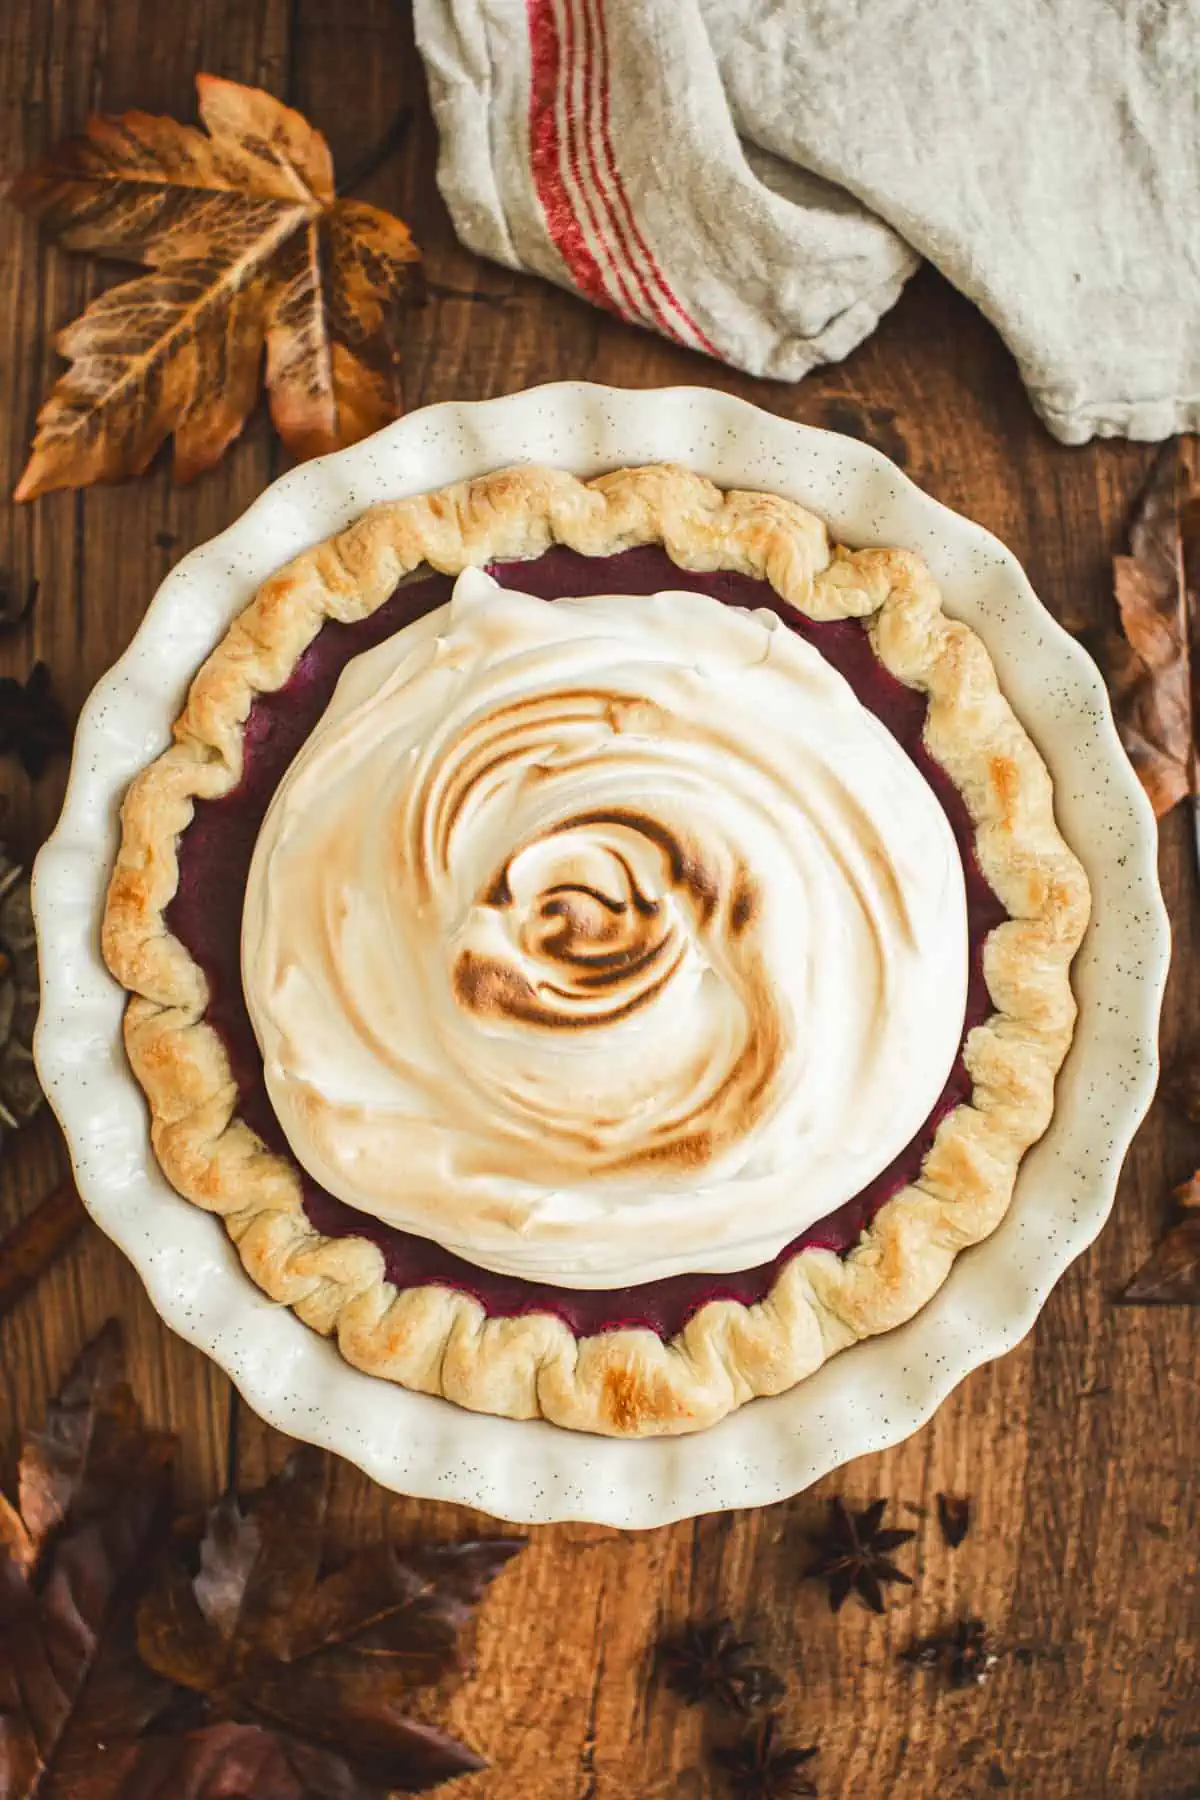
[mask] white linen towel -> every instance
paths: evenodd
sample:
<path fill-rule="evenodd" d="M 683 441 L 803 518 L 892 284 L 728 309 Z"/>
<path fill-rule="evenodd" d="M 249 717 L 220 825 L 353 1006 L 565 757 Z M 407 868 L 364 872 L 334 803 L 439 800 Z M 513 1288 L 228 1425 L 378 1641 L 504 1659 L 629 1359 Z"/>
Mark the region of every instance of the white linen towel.
<path fill-rule="evenodd" d="M 817 364 L 840 359 L 868 335 L 923 256 L 981 308 L 1010 346 L 1035 406 L 1051 430 L 1069 444 L 1108 434 L 1151 439 L 1200 428 L 1200 0 L 415 0 L 416 27 L 440 134 L 439 181 L 461 240 L 479 254 L 546 276 L 625 317 L 755 374 L 796 380 Z"/>

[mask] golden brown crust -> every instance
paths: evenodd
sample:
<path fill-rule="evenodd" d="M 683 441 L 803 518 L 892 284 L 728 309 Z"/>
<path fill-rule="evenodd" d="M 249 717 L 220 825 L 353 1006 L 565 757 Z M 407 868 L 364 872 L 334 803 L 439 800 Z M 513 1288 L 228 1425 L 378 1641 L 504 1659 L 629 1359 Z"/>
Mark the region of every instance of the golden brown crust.
<path fill-rule="evenodd" d="M 987 651 L 969 628 L 944 616 L 937 588 L 918 556 L 901 550 L 830 551 L 823 525 L 797 505 L 762 493 L 723 492 L 682 467 L 621 470 L 584 484 L 560 470 L 524 467 L 376 508 L 269 578 L 197 674 L 170 749 L 132 783 L 122 811 L 122 837 L 102 928 L 107 965 L 132 994 L 124 1027 L 130 1060 L 151 1105 L 153 1149 L 170 1180 L 185 1197 L 223 1216 L 249 1273 L 266 1292 L 336 1339 L 346 1359 L 364 1370 L 478 1410 L 615 1435 L 678 1433 L 704 1428 L 752 1397 L 787 1390 L 844 1345 L 909 1319 L 942 1284 L 958 1251 L 990 1234 L 1007 1210 L 1021 1154 L 1044 1132 L 1076 1015 L 1068 971 L 1088 918 L 1087 878 L 1055 827 L 1050 776 L 999 690 Z M 811 1249 L 791 1259 L 762 1303 L 709 1302 L 667 1343 L 648 1329 L 620 1329 L 579 1340 L 553 1315 L 491 1318 L 468 1295 L 436 1286 L 399 1291 L 384 1278 L 382 1253 L 363 1238 L 324 1239 L 306 1219 L 296 1166 L 268 1151 L 236 1114 L 236 1091 L 222 1042 L 206 1021 L 205 977 L 164 923 L 177 880 L 176 844 L 198 798 L 225 795 L 240 781 L 243 725 L 257 693 L 281 687 L 326 619 L 362 619 L 387 599 L 400 579 L 424 564 L 449 573 L 486 562 L 537 556 L 556 542 L 596 556 L 658 542 L 681 568 L 738 570 L 766 581 L 812 619 L 864 618 L 884 667 L 930 697 L 926 742 L 967 799 L 981 868 L 1010 916 L 986 942 L 985 975 L 996 1012 L 970 1034 L 965 1054 L 974 1096 L 943 1120 L 917 1181 L 887 1202 L 848 1257 Z"/>

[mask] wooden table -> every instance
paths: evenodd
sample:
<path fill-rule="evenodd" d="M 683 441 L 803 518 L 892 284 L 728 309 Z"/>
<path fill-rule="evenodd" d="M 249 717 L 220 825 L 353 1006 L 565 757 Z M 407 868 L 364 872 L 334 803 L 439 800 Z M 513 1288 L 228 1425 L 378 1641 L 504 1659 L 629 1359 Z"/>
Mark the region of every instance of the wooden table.
<path fill-rule="evenodd" d="M 819 1742 L 818 1787 L 825 1797 L 979 1797 L 1006 1789 L 1034 1800 L 1179 1800 L 1200 1794 L 1196 1449 L 1200 1426 L 1200 1312 L 1114 1304 L 1164 1226 L 1167 1191 L 1200 1161 L 1199 1136 L 1156 1106 L 1132 1150 L 1110 1225 L 1060 1283 L 1032 1336 L 1003 1361 L 974 1373 L 909 1443 L 859 1462 L 792 1502 L 636 1535 L 579 1525 L 534 1530 L 530 1549 L 493 1590 L 477 1635 L 478 1670 L 454 1700 L 454 1722 L 493 1762 L 455 1792 L 514 1800 L 693 1800 L 726 1790 L 709 1772 L 701 1711 L 684 1709 L 654 1673 L 655 1643 L 688 1616 L 728 1612 L 790 1676 L 785 1725 L 799 1743 Z M 847 361 L 794 387 L 752 381 L 612 320 L 548 286 L 479 264 L 457 247 L 434 182 L 435 141 L 409 25 L 386 0 L 190 0 L 6 0 L 0 24 L 0 154 L 7 169 L 32 157 L 97 109 L 145 108 L 193 117 L 192 76 L 201 69 L 264 86 L 301 108 L 327 133 L 342 172 L 366 156 L 405 102 L 415 111 L 407 139 L 360 193 L 410 220 L 439 286 L 495 296 L 491 303 L 440 296 L 412 320 L 408 403 L 483 397 L 568 375 L 641 387 L 682 381 L 716 385 L 786 415 L 873 440 L 929 491 L 998 534 L 1020 558 L 1046 604 L 1073 632 L 1110 618 L 1110 559 L 1153 450 L 1126 442 L 1062 448 L 1035 419 L 1008 354 L 990 326 L 928 269 L 920 272 L 872 339 Z M 0 672 L 23 674 L 43 656 L 73 710 L 129 640 L 157 583 L 178 557 L 231 522 L 284 466 L 261 413 L 215 473 L 176 491 L 164 467 L 125 487 L 0 506 L 0 567 L 20 586 L 36 574 L 42 595 L 31 623 L 0 644 Z M 110 1313 L 125 1320 L 137 1391 L 152 1419 L 178 1431 L 181 1498 L 193 1505 L 277 1467 L 289 1448 L 236 1398 L 226 1378 L 162 1327 L 123 1257 L 92 1226 L 0 1326 L 6 1482 L 22 1428 L 33 1423 L 80 1345 Z M 32 226 L 0 210 L 0 491 L 10 492 L 56 363 L 51 340 L 110 273 L 38 242 Z M 913 1589 L 897 1589 L 883 1619 L 852 1603 L 834 1620 L 817 1585 L 801 1582 L 806 1537 L 837 1492 L 856 1504 L 885 1494 L 916 1529 Z M 1189 822 L 1181 813 L 1164 822 L 1160 865 L 1177 941 L 1163 1034 L 1168 1056 L 1186 1034 L 1200 957 L 1200 917 Z M 986 1687 L 956 1693 L 898 1663 L 898 1651 L 966 1610 L 983 1616 L 1007 1650 Z M 451 1507 L 391 1499 L 347 1465 L 337 1468 L 334 1508 L 347 1540 L 390 1520 L 399 1534 L 459 1535 L 482 1522 Z M 54 1182 L 64 1154 L 46 1117 L 3 1146 L 0 1228 L 10 1228 Z M 60 766 L 34 786 L 9 762 L 0 771 L 11 839 L 28 855 L 56 819 L 65 777 Z M 933 1500 L 944 1489 L 973 1497 L 972 1531 L 955 1553 L 940 1540 Z"/>

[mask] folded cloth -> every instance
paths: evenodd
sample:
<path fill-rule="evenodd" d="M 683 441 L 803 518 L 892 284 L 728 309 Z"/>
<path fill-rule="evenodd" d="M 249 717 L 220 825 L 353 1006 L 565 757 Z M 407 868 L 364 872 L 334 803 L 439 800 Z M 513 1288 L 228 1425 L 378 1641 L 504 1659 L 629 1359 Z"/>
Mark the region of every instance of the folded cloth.
<path fill-rule="evenodd" d="M 440 134 L 439 182 L 462 241 L 478 253 L 545 276 L 626 317 L 758 375 L 796 380 L 817 364 L 840 359 L 868 335 L 923 256 L 984 311 L 1012 350 L 1036 408 L 1056 437 L 1075 444 L 1095 435 L 1157 438 L 1200 427 L 1200 0 L 415 0 L 416 27 Z"/>

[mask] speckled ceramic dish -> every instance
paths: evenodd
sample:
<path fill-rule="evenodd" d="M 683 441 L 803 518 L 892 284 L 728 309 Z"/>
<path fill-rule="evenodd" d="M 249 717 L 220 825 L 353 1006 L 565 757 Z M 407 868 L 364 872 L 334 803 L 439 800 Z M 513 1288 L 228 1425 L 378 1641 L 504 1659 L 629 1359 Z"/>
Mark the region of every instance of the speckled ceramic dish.
<path fill-rule="evenodd" d="M 1157 1020 L 1168 956 L 1167 924 L 1157 885 L 1155 825 L 1115 735 L 1104 689 L 1090 660 L 1044 611 L 1012 556 L 988 534 L 927 497 L 881 455 L 857 442 L 784 422 L 733 398 L 696 388 L 641 393 L 564 383 L 488 402 L 430 407 L 347 452 L 297 469 L 273 486 L 232 528 L 182 561 L 162 585 L 130 650 L 98 687 L 82 714 L 64 815 L 35 867 L 34 895 L 43 971 L 43 1007 L 36 1045 L 40 1071 L 71 1148 L 81 1193 L 94 1217 L 135 1262 L 163 1319 L 224 1367 L 256 1410 L 287 1433 L 326 1445 L 397 1490 L 453 1500 L 526 1522 L 578 1517 L 623 1526 L 649 1526 L 700 1511 L 770 1502 L 795 1492 L 835 1466 L 914 1431 L 970 1368 L 1009 1349 L 1029 1329 L 1053 1283 L 1105 1221 L 1123 1155 L 1154 1090 Z M 144 1103 L 125 1061 L 120 1031 L 124 995 L 102 966 L 96 932 L 115 844 L 117 804 L 132 775 L 164 747 L 193 672 L 268 573 L 375 502 L 429 489 L 520 461 L 554 463 L 581 475 L 639 462 L 682 462 L 723 485 L 776 491 L 817 511 L 844 543 L 912 546 L 925 556 L 952 612 L 970 623 L 987 643 L 1006 693 L 1051 765 L 1061 828 L 1086 865 L 1094 899 L 1092 923 L 1073 972 L 1081 1013 L 1049 1133 L 1023 1161 L 1012 1209 L 991 1239 L 960 1257 L 946 1286 L 907 1326 L 853 1347 L 789 1393 L 754 1403 L 698 1437 L 611 1441 L 464 1411 L 356 1372 L 326 1343 L 252 1287 L 219 1223 L 178 1198 L 160 1173 L 149 1146 Z"/>

